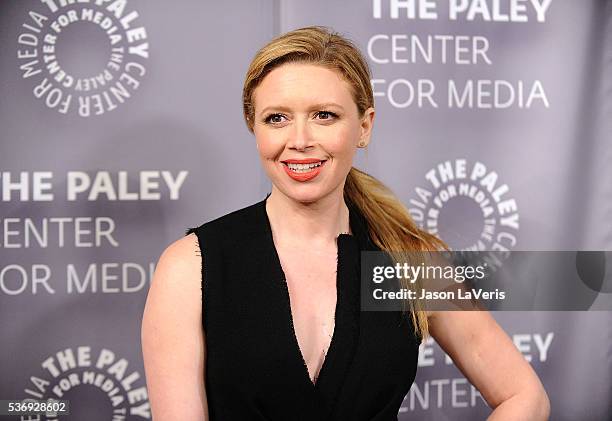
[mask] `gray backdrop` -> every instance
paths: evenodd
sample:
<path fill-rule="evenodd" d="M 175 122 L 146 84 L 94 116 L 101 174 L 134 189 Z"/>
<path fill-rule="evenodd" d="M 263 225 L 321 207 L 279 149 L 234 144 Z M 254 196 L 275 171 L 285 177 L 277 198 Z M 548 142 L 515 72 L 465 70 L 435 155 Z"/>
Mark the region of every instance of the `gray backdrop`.
<path fill-rule="evenodd" d="M 353 39 L 364 51 L 372 68 L 377 113 L 372 143 L 355 164 L 391 186 L 419 223 L 458 249 L 561 250 L 612 250 L 612 164 L 611 125 L 612 2 L 603 0 L 459 1 L 279 1 L 197 2 L 95 1 L 61 5 L 60 1 L 12 0 L 0 4 L 0 123 L 2 130 L 0 157 L 0 333 L 0 399 L 56 397 L 71 400 L 73 420 L 150 419 L 140 347 L 140 320 L 152 271 L 161 251 L 188 228 L 262 199 L 271 187 L 260 166 L 255 145 L 241 118 L 241 91 L 244 74 L 255 51 L 276 34 L 310 24 L 328 25 Z M 499 312 L 494 315 L 543 380 L 552 402 L 552 420 L 610 420 L 612 411 L 612 318 L 608 293 L 587 312 Z M 422 344 L 417 378 L 400 411 L 400 420 L 484 420 L 490 410 L 436 343 Z"/>

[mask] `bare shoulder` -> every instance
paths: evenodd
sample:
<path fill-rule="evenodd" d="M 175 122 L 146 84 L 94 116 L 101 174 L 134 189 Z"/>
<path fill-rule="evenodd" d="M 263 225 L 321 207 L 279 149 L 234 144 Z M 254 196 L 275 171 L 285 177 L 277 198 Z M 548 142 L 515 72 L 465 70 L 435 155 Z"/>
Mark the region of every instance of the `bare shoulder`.
<path fill-rule="evenodd" d="M 166 279 L 165 275 L 171 272 L 176 276 L 171 277 L 169 282 L 174 282 L 181 283 L 183 287 L 187 287 L 186 283 L 194 283 L 199 287 L 201 279 L 201 259 L 198 239 L 194 232 L 175 241 L 167 246 L 162 253 L 157 264 L 155 274 L 153 282 L 157 279 Z"/>
<path fill-rule="evenodd" d="M 158 314 L 170 317 L 166 312 L 171 312 L 174 306 L 178 306 L 176 310 L 180 309 L 183 313 L 181 317 L 189 317 L 194 320 L 201 316 L 201 305 L 202 301 L 201 290 L 201 258 L 196 234 L 192 233 L 177 240 L 167 246 L 159 257 L 151 283 L 144 314 Z M 178 317 L 178 315 L 171 313 L 172 317 Z"/>
<path fill-rule="evenodd" d="M 159 258 L 148 294 L 142 319 L 141 338 L 147 385 L 154 419 L 202 419 L 206 409 L 204 379 L 205 341 L 202 324 L 201 275 L 201 260 L 196 235 L 192 233 L 175 241 L 166 247 Z"/>
<path fill-rule="evenodd" d="M 148 294 L 143 317 L 143 334 L 147 328 L 152 332 L 163 328 L 169 330 L 164 334 L 180 337 L 193 334 L 196 328 L 200 330 L 202 313 L 201 302 L 201 259 L 196 235 L 192 233 L 173 242 L 164 249 L 158 260 Z M 153 336 L 149 340 L 156 340 Z"/>

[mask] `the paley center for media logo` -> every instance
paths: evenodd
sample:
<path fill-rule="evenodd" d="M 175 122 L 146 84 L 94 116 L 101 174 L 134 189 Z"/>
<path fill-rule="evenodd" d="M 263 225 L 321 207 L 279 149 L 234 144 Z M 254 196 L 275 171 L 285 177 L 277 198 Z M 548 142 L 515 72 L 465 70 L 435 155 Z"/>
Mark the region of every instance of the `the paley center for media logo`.
<path fill-rule="evenodd" d="M 141 21 L 138 11 L 133 9 L 127 0 L 81 0 L 77 1 L 42 0 L 28 3 L 34 6 L 25 12 L 25 17 L 19 31 L 17 54 L 22 78 L 31 83 L 33 96 L 45 106 L 62 114 L 84 117 L 98 116 L 114 110 L 130 99 L 139 88 L 147 72 L 146 63 L 149 57 L 149 46 L 147 32 Z"/>
<path fill-rule="evenodd" d="M 42 360 L 39 368 L 26 376 L 29 380 L 24 390 L 25 398 L 41 401 L 52 399 L 69 401 L 70 419 L 106 419 L 110 420 L 151 419 L 150 405 L 144 378 L 138 370 L 134 370 L 129 361 L 107 347 L 99 349 L 84 345 L 62 349 Z M 57 417 L 42 414 L 36 419 L 51 421 Z"/>
<path fill-rule="evenodd" d="M 444 240 L 454 250 L 491 251 L 505 251 L 513 249 L 517 245 L 519 226 L 519 212 L 516 200 L 511 194 L 510 189 L 497 172 L 482 162 L 460 158 L 439 163 L 426 171 L 423 181 L 417 185 L 409 202 L 409 210 L 416 223 L 422 228 Z"/>

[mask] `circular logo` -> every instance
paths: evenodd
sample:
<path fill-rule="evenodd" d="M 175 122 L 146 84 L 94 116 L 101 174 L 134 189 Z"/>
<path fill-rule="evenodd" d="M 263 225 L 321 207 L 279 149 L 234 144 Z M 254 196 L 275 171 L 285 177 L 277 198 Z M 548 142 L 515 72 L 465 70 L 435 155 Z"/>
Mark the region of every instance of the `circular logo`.
<path fill-rule="evenodd" d="M 519 226 L 519 214 L 516 200 L 509 196 L 510 190 L 507 184 L 500 182 L 498 173 L 481 162 L 470 163 L 466 158 L 442 162 L 426 172 L 425 177 L 426 187 L 416 187 L 415 192 L 416 196 L 409 200 L 409 211 L 415 222 L 422 228 L 444 240 L 451 249 L 465 251 L 491 251 L 508 252 L 516 245 Z"/>
<path fill-rule="evenodd" d="M 96 352 L 89 346 L 78 346 L 80 347 L 63 349 L 43 360 L 41 364 L 42 372 L 29 377 L 30 381 L 24 391 L 28 398 L 45 401 L 50 400 L 69 400 L 70 419 L 105 420 L 123 419 L 152 418 L 144 379 L 138 371 L 129 370 L 129 364 L 127 360 L 118 356 L 111 350 L 104 348 Z M 56 420 L 56 415 L 47 413 L 43 420 Z"/>
<path fill-rule="evenodd" d="M 46 106 L 62 114 L 75 114 L 81 117 L 98 116 L 114 110 L 134 95 L 146 73 L 146 63 L 149 56 L 149 46 L 146 29 L 139 22 L 138 11 L 128 8 L 128 0 L 97 0 L 73 2 L 54 0 L 43 0 L 39 10 L 28 10 L 26 21 L 21 25 L 22 31 L 18 37 L 18 56 L 22 78 L 33 81 L 32 95 Z"/>

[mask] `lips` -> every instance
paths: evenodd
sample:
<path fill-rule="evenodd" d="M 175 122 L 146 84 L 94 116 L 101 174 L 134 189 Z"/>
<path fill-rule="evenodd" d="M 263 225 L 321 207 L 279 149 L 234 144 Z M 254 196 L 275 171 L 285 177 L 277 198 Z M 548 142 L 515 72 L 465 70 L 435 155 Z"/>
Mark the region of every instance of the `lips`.
<path fill-rule="evenodd" d="M 289 177 L 296 181 L 303 182 L 308 181 L 316 177 L 321 171 L 326 161 L 324 160 L 313 158 L 306 159 L 289 159 L 281 161 L 282 164 L 285 171 Z"/>

